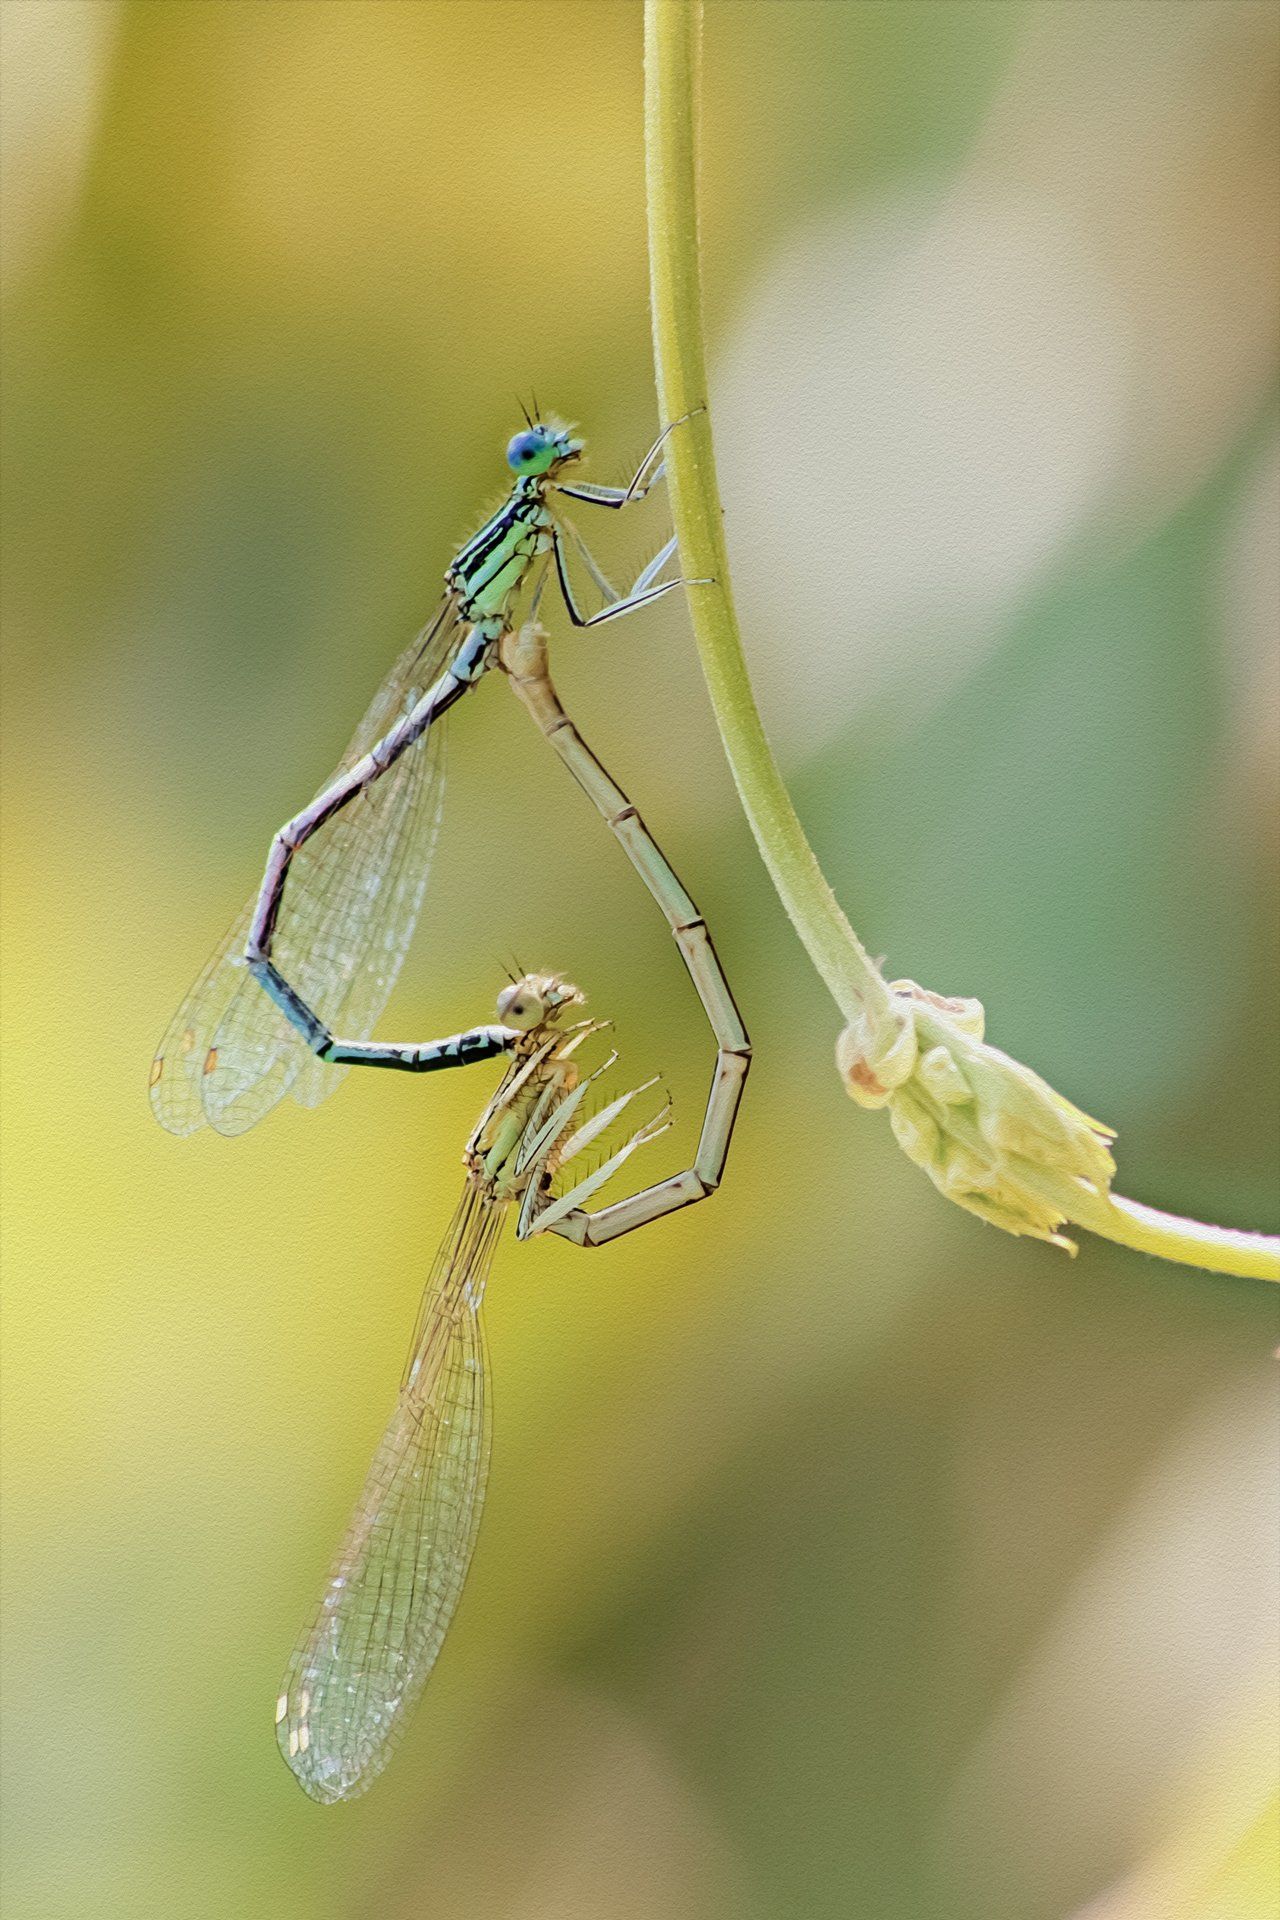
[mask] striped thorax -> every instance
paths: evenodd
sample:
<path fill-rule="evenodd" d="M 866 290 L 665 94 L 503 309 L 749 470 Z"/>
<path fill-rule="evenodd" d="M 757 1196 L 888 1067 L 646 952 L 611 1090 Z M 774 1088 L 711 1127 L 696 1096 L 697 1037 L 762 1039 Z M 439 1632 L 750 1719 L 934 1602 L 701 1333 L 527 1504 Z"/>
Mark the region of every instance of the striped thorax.
<path fill-rule="evenodd" d="M 510 496 L 455 557 L 446 575 L 447 586 L 458 595 L 461 618 L 490 627 L 491 639 L 503 632 L 510 602 L 538 556 L 551 550 L 552 518 L 545 496 L 560 471 L 581 457 L 582 443 L 573 439 L 566 430 L 550 424 L 536 424 L 511 439 L 506 458 L 517 478 Z"/>

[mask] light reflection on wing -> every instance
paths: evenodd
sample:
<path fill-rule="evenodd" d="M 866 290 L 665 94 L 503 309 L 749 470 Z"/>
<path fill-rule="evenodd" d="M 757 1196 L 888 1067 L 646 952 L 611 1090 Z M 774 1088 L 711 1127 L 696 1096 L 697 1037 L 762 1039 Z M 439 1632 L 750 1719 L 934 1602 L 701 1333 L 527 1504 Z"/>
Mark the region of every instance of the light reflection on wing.
<path fill-rule="evenodd" d="M 480 1308 L 504 1210 L 468 1187 L 432 1269 L 396 1408 L 376 1453 L 314 1622 L 289 1663 L 277 1705 L 277 1738 L 285 1759 L 309 1795 L 326 1802 L 360 1795 L 383 1769 L 435 1662 L 463 1586 L 478 1529 L 488 1458 L 487 1365 Z"/>
<path fill-rule="evenodd" d="M 442 728 L 437 724 L 366 792 L 356 798 L 298 851 L 291 865 L 273 952 L 283 973 L 326 1022 L 353 1040 L 368 1039 L 395 984 L 421 905 L 441 815 L 444 766 Z M 343 1076 L 343 1070 L 318 1063 L 292 1027 L 239 962 L 256 902 L 256 893 L 215 952 L 171 1022 L 152 1065 L 151 1100 L 158 1121 L 174 1134 L 187 1135 L 207 1123 L 225 1133 L 245 1132 L 290 1089 L 302 1104 L 316 1106 Z M 353 765 L 438 678 L 457 644 L 455 603 L 447 597 L 431 622 L 395 663 L 364 716 L 330 781 Z"/>

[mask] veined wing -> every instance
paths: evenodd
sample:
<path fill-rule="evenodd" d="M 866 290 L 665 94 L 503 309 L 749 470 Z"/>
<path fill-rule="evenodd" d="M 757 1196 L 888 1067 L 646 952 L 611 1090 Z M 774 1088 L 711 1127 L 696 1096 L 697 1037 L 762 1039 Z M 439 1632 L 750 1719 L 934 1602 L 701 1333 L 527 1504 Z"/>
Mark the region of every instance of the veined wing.
<path fill-rule="evenodd" d="M 436 726 L 294 855 L 272 951 L 276 965 L 304 1000 L 344 1039 L 367 1041 L 394 986 L 417 919 L 440 819 L 443 794 L 443 726 Z M 218 1132 L 233 1135 L 247 1131 L 289 1090 L 301 1104 L 314 1108 L 346 1073 L 317 1060 L 257 983 L 239 968 L 240 988 L 214 1031 L 201 1084 L 204 1117 Z M 406 691 L 406 711 L 427 688 L 414 685 Z"/>
<path fill-rule="evenodd" d="M 290 1660 L 277 1705 L 277 1737 L 284 1757 L 308 1795 L 324 1803 L 363 1794 L 385 1765 L 434 1664 L 461 1592 L 476 1539 L 488 1461 L 487 1365 L 480 1309 L 504 1210 L 468 1186 L 431 1272 L 396 1407 L 375 1456 L 314 1622 Z"/>
<path fill-rule="evenodd" d="M 273 951 L 279 968 L 310 1004 L 348 1038 L 367 1040 L 395 984 L 419 912 L 440 818 L 443 793 L 442 729 L 438 725 L 298 851 L 291 866 Z M 151 1068 L 151 1101 L 158 1120 L 170 1131 L 184 1136 L 209 1122 L 225 1134 L 246 1131 L 290 1089 L 303 1104 L 315 1105 L 342 1079 L 344 1070 L 321 1064 L 240 963 L 257 894 L 228 931 L 168 1027 Z M 366 753 L 439 677 L 458 642 L 456 602 L 447 596 L 433 619 L 394 665 L 363 717 L 328 785 Z"/>

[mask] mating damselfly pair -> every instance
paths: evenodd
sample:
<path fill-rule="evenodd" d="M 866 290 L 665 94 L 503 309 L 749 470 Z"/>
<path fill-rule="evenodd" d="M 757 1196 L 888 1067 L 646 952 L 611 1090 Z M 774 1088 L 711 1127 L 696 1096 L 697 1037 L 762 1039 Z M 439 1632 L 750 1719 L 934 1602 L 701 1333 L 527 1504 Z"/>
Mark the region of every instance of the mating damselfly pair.
<path fill-rule="evenodd" d="M 506 454 L 516 479 L 508 499 L 450 563 L 440 608 L 379 689 L 330 782 L 274 839 L 261 888 L 214 954 L 168 1028 L 152 1067 L 152 1106 L 169 1131 L 245 1132 L 287 1093 L 316 1106 L 350 1065 L 427 1072 L 503 1056 L 507 1070 L 466 1145 L 464 1193 L 428 1277 L 399 1396 L 311 1627 L 293 1656 L 276 1710 L 280 1748 L 306 1791 L 321 1802 L 356 1796 L 380 1773 L 435 1660 L 462 1588 L 478 1526 L 488 1452 L 487 1366 L 480 1309 L 502 1215 L 517 1204 L 517 1238 L 551 1231 L 584 1245 L 601 1244 L 704 1197 L 718 1186 L 751 1056 L 747 1036 L 702 917 L 636 811 L 569 720 L 552 681 L 537 606 L 551 565 L 571 620 L 582 628 L 622 616 L 683 584 L 658 578 L 675 548 L 666 544 L 624 595 L 617 595 L 554 497 L 617 510 L 642 497 L 662 475 L 660 435 L 626 488 L 567 482 L 584 448 L 563 426 L 527 419 Z M 634 1152 L 666 1130 L 665 1105 L 617 1143 L 609 1143 L 635 1092 L 602 1100 L 597 1084 L 615 1057 L 584 1073 L 577 1050 L 606 1023 L 570 1017 L 584 996 L 559 973 L 527 974 L 499 996 L 497 1021 L 430 1043 L 383 1043 L 370 1038 L 398 975 L 416 923 L 441 815 L 441 717 L 493 668 L 500 672 L 604 818 L 667 920 L 717 1040 L 716 1062 L 697 1153 L 691 1167 L 593 1212 L 585 1205 Z M 597 612 L 583 614 L 570 579 L 569 549 L 579 556 L 604 600 Z M 589 1146 L 604 1156 L 582 1179 L 567 1170 Z M 518 629 L 512 607 L 526 585 L 531 603 Z"/>

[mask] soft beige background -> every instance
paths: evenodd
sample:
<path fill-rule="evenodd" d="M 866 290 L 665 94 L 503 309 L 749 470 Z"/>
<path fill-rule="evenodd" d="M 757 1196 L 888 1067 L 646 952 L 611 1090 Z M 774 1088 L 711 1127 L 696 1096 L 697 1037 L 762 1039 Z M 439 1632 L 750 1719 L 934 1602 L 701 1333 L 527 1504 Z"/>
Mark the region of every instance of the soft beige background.
<path fill-rule="evenodd" d="M 585 426 L 597 478 L 618 476 L 651 436 L 640 145 L 640 15 L 630 2 L 6 0 L 6 431 L 6 1920 L 848 1920 L 1268 1920 L 1275 1910 L 1275 1302 L 1261 1286 L 1175 1271 L 1089 1243 L 1074 1264 L 949 1211 L 835 1081 L 833 1015 L 768 889 L 735 806 L 678 606 L 557 644 L 560 682 L 594 743 L 636 793 L 711 918 L 759 1049 L 727 1186 L 717 1200 L 594 1258 L 557 1245 L 502 1249 L 489 1312 L 497 1413 L 493 1487 L 472 1581 L 416 1726 L 375 1794 L 352 1809 L 315 1809 L 279 1765 L 269 1725 L 279 1672 L 380 1430 L 487 1069 L 433 1083 L 355 1079 L 318 1115 L 283 1109 L 246 1140 L 174 1142 L 150 1122 L 145 1069 L 173 1003 L 258 872 L 270 831 L 311 789 L 502 479 L 501 450 L 530 388 Z M 1126 1191 L 1238 1225 L 1274 1226 L 1277 581 L 1275 10 L 1268 4 L 837 4 L 712 0 L 708 16 L 706 229 L 715 406 L 739 595 L 763 704 L 821 855 L 862 933 L 895 971 L 986 1000 L 993 1036 L 1118 1127 Z M 571 969 L 610 1016 L 632 1075 L 666 1074 L 681 1123 L 650 1163 L 675 1166 L 695 1136 L 711 1046 L 661 926 L 606 836 L 495 680 L 454 716 L 446 847 L 387 1033 L 425 1037 L 486 1016 L 507 956 Z M 664 537 L 659 500 L 599 540 L 620 573 Z"/>

